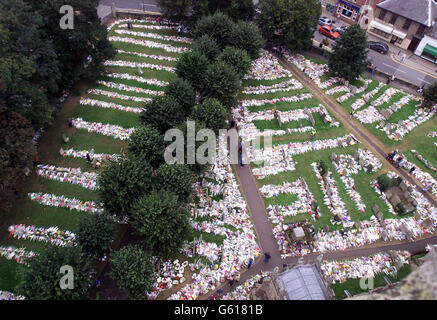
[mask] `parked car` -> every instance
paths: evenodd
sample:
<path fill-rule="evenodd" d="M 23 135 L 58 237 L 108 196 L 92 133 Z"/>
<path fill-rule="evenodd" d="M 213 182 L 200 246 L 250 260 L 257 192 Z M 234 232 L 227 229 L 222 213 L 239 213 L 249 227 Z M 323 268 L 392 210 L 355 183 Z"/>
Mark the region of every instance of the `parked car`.
<path fill-rule="evenodd" d="M 339 33 L 341 35 L 345 32 L 348 27 L 349 26 L 337 26 L 339 27 L 335 27 L 334 30 L 335 31 Z"/>
<path fill-rule="evenodd" d="M 373 41 L 368 41 L 368 47 L 371 49 L 383 54 L 387 54 L 389 52 L 389 48 L 387 44 L 386 43 Z"/>
<path fill-rule="evenodd" d="M 332 27 L 328 25 L 324 25 L 319 28 L 319 33 L 320 33 L 334 40 L 336 40 L 340 35 L 338 32 L 334 31 Z"/>
<path fill-rule="evenodd" d="M 320 17 L 318 21 L 319 25 L 323 26 L 326 25 L 332 25 L 333 22 L 327 17 L 323 16 L 324 17 Z"/>

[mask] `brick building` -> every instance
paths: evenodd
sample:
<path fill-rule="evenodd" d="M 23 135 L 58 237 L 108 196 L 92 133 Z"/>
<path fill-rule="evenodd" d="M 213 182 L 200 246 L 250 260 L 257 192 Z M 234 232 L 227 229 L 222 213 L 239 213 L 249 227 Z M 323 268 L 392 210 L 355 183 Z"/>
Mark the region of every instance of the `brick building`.
<path fill-rule="evenodd" d="M 414 52 L 423 38 L 426 32 L 433 28 L 433 23 L 437 18 L 437 3 L 433 0 L 386 0 L 376 4 L 375 10 L 373 15 L 373 19 L 369 24 L 367 28 L 367 32 L 399 47 Z"/>

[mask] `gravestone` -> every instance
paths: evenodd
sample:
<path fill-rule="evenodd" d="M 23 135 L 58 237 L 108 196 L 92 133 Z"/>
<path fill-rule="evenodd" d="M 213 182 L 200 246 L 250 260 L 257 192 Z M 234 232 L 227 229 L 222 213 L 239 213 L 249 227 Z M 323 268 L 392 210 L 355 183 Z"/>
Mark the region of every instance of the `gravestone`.
<path fill-rule="evenodd" d="M 379 209 L 379 207 L 380 206 L 376 205 L 372 208 L 372 210 L 374 213 L 374 214 L 378 213 Z"/>
<path fill-rule="evenodd" d="M 313 127 L 315 126 L 315 121 L 312 115 L 313 114 L 309 114 L 309 119 Z"/>
<path fill-rule="evenodd" d="M 328 233 L 329 231 L 329 227 L 326 223 L 323 228 L 324 232 Z"/>
<path fill-rule="evenodd" d="M 357 162 L 360 157 L 360 155 L 358 151 L 354 154 L 353 158 L 354 158 Z"/>
<path fill-rule="evenodd" d="M 355 224 L 354 224 L 357 230 L 361 230 L 362 226 L 362 223 L 360 221 L 356 221 Z"/>
<path fill-rule="evenodd" d="M 429 218 L 425 219 L 422 223 L 422 227 L 424 228 L 428 228 L 432 226 L 433 226 L 433 221 Z"/>
<path fill-rule="evenodd" d="M 338 163 L 338 156 L 334 153 L 332 153 L 330 157 L 331 161 Z"/>
<path fill-rule="evenodd" d="M 420 220 L 421 218 L 421 216 L 419 212 L 417 210 L 414 214 L 414 216 L 416 220 Z"/>
<path fill-rule="evenodd" d="M 359 160 L 359 164 L 363 169 L 365 166 L 365 164 L 363 159 L 361 159 Z"/>
<path fill-rule="evenodd" d="M 402 191 L 407 191 L 408 187 L 407 186 L 404 182 L 401 182 L 399 186 L 400 187 Z"/>
<path fill-rule="evenodd" d="M 369 173 L 373 171 L 373 166 L 374 165 L 371 164 L 367 165 L 366 169 L 367 173 Z"/>
<path fill-rule="evenodd" d="M 388 233 L 384 230 L 382 230 L 380 234 L 381 238 L 384 240 L 388 239 Z"/>
<path fill-rule="evenodd" d="M 350 136 L 348 136 L 346 140 L 347 145 L 351 145 L 350 144 L 352 140 L 352 137 Z"/>
<path fill-rule="evenodd" d="M 299 240 L 304 240 L 305 236 L 305 235 L 304 231 L 302 227 L 297 227 L 293 229 L 294 236 L 296 240 L 301 241 Z"/>
<path fill-rule="evenodd" d="M 387 199 L 391 198 L 393 194 L 392 193 L 391 191 L 387 190 L 385 193 Z"/>
<path fill-rule="evenodd" d="M 379 221 L 383 221 L 384 220 L 384 216 L 382 212 L 378 212 L 376 215 L 376 216 L 378 220 Z"/>
<path fill-rule="evenodd" d="M 407 214 L 415 210 L 415 207 L 413 206 L 409 203 L 405 204 L 404 203 L 405 214 Z"/>
<path fill-rule="evenodd" d="M 391 197 L 390 200 L 390 201 L 395 208 L 400 202 L 401 204 L 401 200 L 398 195 L 395 195 Z"/>
<path fill-rule="evenodd" d="M 416 200 L 414 198 L 411 202 L 411 204 L 415 207 L 417 207 L 418 204 Z"/>
<path fill-rule="evenodd" d="M 410 199 L 411 196 L 409 192 L 407 191 L 406 190 L 403 194 L 403 196 L 406 200 Z"/>

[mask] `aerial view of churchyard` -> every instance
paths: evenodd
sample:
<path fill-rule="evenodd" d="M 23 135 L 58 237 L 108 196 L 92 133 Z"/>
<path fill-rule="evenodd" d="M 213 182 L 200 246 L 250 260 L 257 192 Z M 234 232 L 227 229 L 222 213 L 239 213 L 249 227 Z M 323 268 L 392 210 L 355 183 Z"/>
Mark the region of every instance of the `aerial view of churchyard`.
<path fill-rule="evenodd" d="M 82 0 L 37 2 L 25 0 L 0 0 L 0 215 L 0 300 L 223 300 L 318 300 L 437 299 L 435 280 L 437 273 L 437 25 L 437 2 L 430 0 L 321 1 L 317 0 L 203 1 L 112 1 Z M 190 314 L 194 310 L 179 308 L 173 314 Z"/>

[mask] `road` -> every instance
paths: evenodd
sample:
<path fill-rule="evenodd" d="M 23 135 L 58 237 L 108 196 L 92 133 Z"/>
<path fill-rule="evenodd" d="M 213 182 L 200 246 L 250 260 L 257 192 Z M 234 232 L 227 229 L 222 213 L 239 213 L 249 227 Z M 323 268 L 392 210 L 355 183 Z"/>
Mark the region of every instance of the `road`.
<path fill-rule="evenodd" d="M 113 2 L 115 3 L 115 7 L 117 8 L 124 9 L 134 9 L 143 10 L 143 2 L 144 4 L 144 10 L 147 11 L 155 12 L 159 12 L 159 8 L 155 0 L 101 0 L 100 2 L 100 6 L 108 6 L 110 7 Z"/>
<path fill-rule="evenodd" d="M 389 74 L 395 75 L 395 77 L 400 78 L 417 85 L 418 86 L 422 86 L 424 83 L 426 87 L 427 86 L 437 81 L 437 76 L 435 70 L 429 70 L 429 72 L 424 72 L 420 70 L 414 69 L 406 65 L 404 65 L 394 60 L 391 54 L 397 55 L 398 52 L 394 52 L 392 51 L 385 55 L 377 52 L 373 50 L 369 50 L 369 57 L 377 69 Z M 317 31 L 314 34 L 314 39 L 320 42 L 326 37 L 322 35 Z M 372 37 L 368 34 L 368 40 L 377 41 L 381 41 L 376 38 Z M 330 47 L 332 47 L 334 42 L 333 40 L 328 39 L 330 42 Z M 436 77 L 432 77 L 429 73 L 435 75 Z"/>

